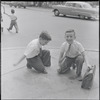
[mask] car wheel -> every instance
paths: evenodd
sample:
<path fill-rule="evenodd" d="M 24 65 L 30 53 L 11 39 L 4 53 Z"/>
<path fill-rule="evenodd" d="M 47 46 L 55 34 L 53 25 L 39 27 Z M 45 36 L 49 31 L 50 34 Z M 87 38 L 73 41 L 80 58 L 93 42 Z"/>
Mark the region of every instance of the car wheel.
<path fill-rule="evenodd" d="M 21 8 L 21 6 L 18 6 L 18 8 Z"/>
<path fill-rule="evenodd" d="M 62 15 L 65 17 L 66 17 L 66 15 Z"/>
<path fill-rule="evenodd" d="M 59 11 L 58 10 L 54 10 L 54 14 L 55 16 L 59 16 Z"/>
<path fill-rule="evenodd" d="M 89 21 L 91 18 L 92 17 L 88 17 Z"/>

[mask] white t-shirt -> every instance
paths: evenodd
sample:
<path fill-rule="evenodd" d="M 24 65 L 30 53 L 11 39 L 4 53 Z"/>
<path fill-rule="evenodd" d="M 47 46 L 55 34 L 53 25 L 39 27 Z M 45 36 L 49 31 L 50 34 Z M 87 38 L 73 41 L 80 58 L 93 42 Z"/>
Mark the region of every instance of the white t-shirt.
<path fill-rule="evenodd" d="M 11 15 L 10 16 L 11 20 L 17 20 L 17 17 L 13 14 Z"/>
<path fill-rule="evenodd" d="M 37 56 L 40 52 L 40 48 L 42 48 L 42 45 L 40 44 L 38 39 L 35 39 L 33 40 L 28 44 L 24 53 L 24 54 L 26 57 L 27 58 L 31 58 Z"/>
<path fill-rule="evenodd" d="M 82 44 L 77 41 L 73 41 L 73 43 L 71 45 L 69 52 L 67 52 L 69 47 L 69 44 L 66 42 L 63 43 L 61 47 L 61 51 L 65 51 L 63 52 L 67 54 L 65 55 L 71 58 L 73 58 L 77 56 L 83 52 L 85 51 L 83 46 L 82 45 Z"/>

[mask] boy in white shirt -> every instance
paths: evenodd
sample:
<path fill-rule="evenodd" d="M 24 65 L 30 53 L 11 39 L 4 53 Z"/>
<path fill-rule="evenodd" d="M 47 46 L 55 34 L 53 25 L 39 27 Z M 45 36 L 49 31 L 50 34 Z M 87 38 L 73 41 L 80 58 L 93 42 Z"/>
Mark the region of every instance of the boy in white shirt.
<path fill-rule="evenodd" d="M 51 60 L 50 51 L 48 50 L 42 50 L 42 46 L 46 45 L 47 43 L 51 41 L 51 37 L 48 33 L 47 31 L 43 31 L 43 33 L 42 31 L 38 39 L 35 39 L 29 43 L 24 53 L 24 54 L 20 60 L 13 65 L 16 66 L 25 58 L 26 58 L 27 62 L 27 68 L 32 69 L 32 67 L 39 72 L 46 73 L 47 73 L 45 69 L 45 66 L 48 67 L 51 65 Z"/>
<path fill-rule="evenodd" d="M 77 78 L 80 82 L 82 79 L 81 73 L 82 69 L 82 67 L 85 60 L 87 67 L 91 67 L 90 66 L 87 59 L 84 48 L 83 48 L 82 44 L 75 40 L 76 39 L 75 32 L 75 31 L 71 29 L 72 30 L 69 30 L 65 32 L 65 37 L 66 41 L 62 44 L 60 52 L 59 60 L 59 64 L 60 68 L 57 70 L 59 74 L 62 74 L 70 70 L 70 67 L 74 65 L 75 67 L 75 64 L 77 68 L 76 72 L 76 76 L 72 77 L 72 79 L 73 79 Z"/>
<path fill-rule="evenodd" d="M 11 9 L 11 15 L 8 15 L 8 14 L 4 12 L 4 14 L 5 14 L 10 17 L 11 21 L 9 28 L 7 29 L 8 31 L 12 30 L 13 26 L 15 27 L 16 31 L 17 34 L 18 32 L 18 28 L 17 21 L 17 17 L 14 15 L 15 11 L 14 9 Z"/>

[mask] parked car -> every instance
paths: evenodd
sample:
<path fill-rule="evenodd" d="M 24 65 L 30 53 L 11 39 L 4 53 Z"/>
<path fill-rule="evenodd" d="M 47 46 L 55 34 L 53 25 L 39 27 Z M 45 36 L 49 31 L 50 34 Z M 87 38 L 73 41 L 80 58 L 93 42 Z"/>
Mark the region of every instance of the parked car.
<path fill-rule="evenodd" d="M 99 15 L 99 11 L 91 6 L 89 3 L 83 2 L 76 2 L 72 1 L 74 2 L 67 2 L 63 5 L 54 5 L 52 6 L 53 10 L 55 16 L 59 16 L 61 14 L 65 15 L 78 16 L 80 18 L 86 19 L 84 18 L 89 19 L 96 19 L 100 17 L 98 17 Z"/>
<path fill-rule="evenodd" d="M 23 2 L 13 2 L 9 3 L 10 8 L 11 7 L 15 7 L 16 8 L 17 7 L 22 8 L 20 7 L 26 8 L 26 4 Z"/>

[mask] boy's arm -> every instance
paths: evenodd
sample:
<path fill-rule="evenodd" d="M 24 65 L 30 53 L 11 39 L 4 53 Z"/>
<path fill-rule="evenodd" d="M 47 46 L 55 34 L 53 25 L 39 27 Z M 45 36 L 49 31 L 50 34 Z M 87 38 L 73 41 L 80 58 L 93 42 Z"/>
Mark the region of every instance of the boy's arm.
<path fill-rule="evenodd" d="M 88 60 L 87 56 L 85 52 L 86 51 L 82 52 L 82 54 L 84 57 L 85 62 L 87 66 L 87 67 L 91 68 L 91 66 L 88 61 Z"/>
<path fill-rule="evenodd" d="M 12 65 L 16 66 L 26 58 L 26 56 L 24 55 L 14 64 Z"/>
<path fill-rule="evenodd" d="M 10 17 L 10 15 L 4 12 L 4 14 L 5 14 Z"/>
<path fill-rule="evenodd" d="M 64 51 L 62 50 L 60 53 L 59 60 L 59 65 L 65 58 Z"/>

